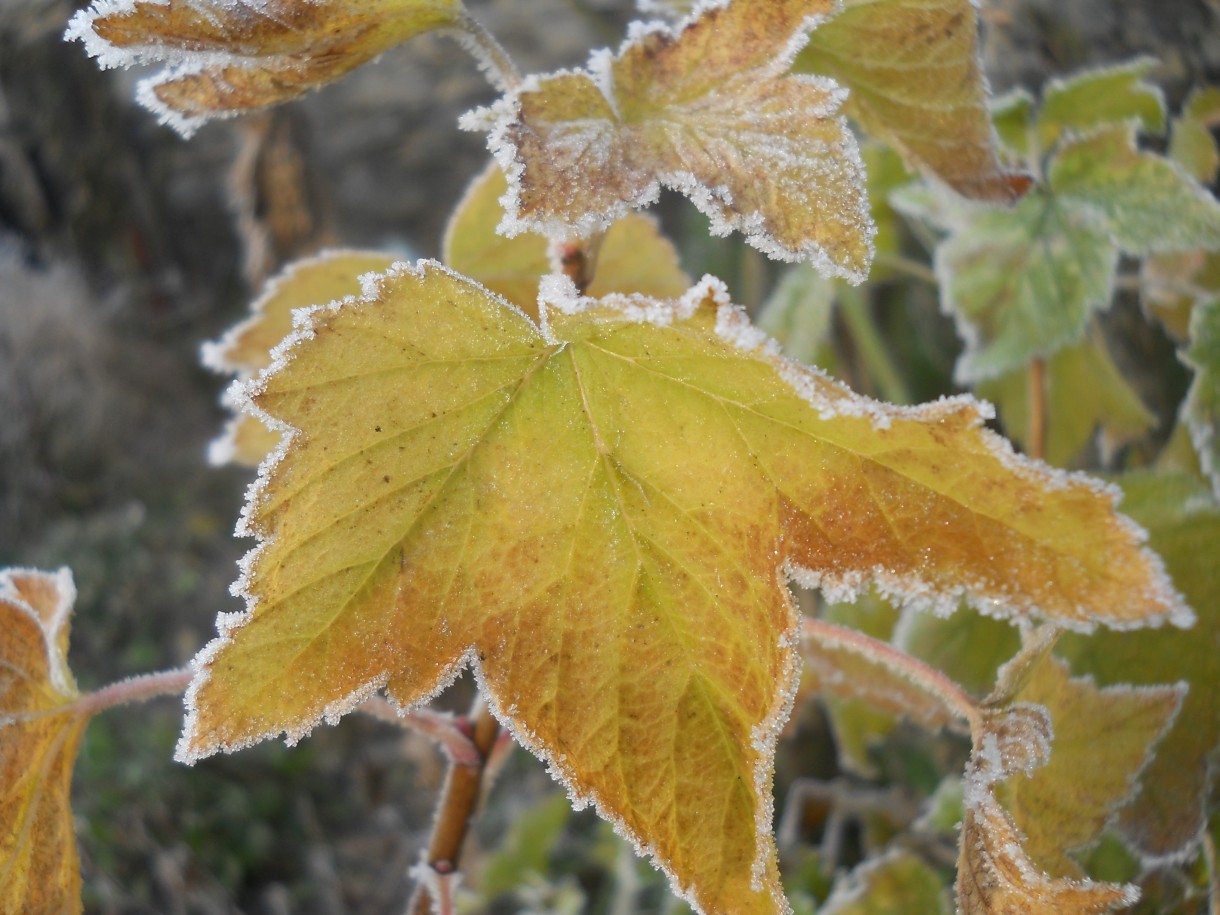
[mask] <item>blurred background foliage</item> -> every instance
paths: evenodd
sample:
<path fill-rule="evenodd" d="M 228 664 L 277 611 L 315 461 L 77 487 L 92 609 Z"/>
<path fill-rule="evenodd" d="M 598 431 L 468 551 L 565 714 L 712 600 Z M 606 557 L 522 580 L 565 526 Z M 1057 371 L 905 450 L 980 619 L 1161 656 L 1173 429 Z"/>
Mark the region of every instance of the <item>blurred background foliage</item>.
<path fill-rule="evenodd" d="M 0 565 L 72 568 L 79 588 L 70 659 L 83 688 L 185 662 L 213 635 L 216 612 L 240 609 L 227 590 L 246 544 L 230 536 L 250 473 L 206 467 L 205 448 L 224 422 L 218 400 L 224 381 L 199 367 L 198 347 L 240 318 L 260 283 L 287 261 L 331 243 L 436 257 L 449 211 L 487 160 L 482 137 L 456 130 L 456 114 L 492 98 L 484 82 L 450 43 L 426 36 L 300 102 L 263 115 L 211 125 L 185 143 L 132 104 L 133 74 L 104 72 L 59 36 L 77 4 L 64 0 L 0 0 Z M 88 913 L 377 913 L 400 910 L 410 890 L 406 873 L 425 839 L 443 766 L 433 748 L 382 724 L 353 717 L 291 749 L 274 742 L 187 769 L 170 761 L 182 710 L 167 701 L 101 717 L 88 729 L 74 790 Z M 957 780 L 968 746 L 868 716 L 866 710 L 801 700 L 778 759 L 776 819 L 790 895 L 798 912 L 849 911 L 852 881 L 834 874 L 891 843 L 892 850 L 853 880 L 903 888 L 893 911 L 949 911 L 943 887 L 951 878 L 960 805 Z M 804 271 L 774 265 L 735 238 L 711 238 L 694 209 L 665 199 L 658 209 L 692 276 L 712 271 L 794 351 L 875 396 L 912 403 L 948 393 L 959 342 L 930 282 L 882 261 L 865 291 L 833 286 Z M 681 911 L 658 876 L 588 811 L 575 814 L 535 760 L 516 752 L 492 790 L 478 824 L 459 906 L 463 912 L 629 913 Z M 994 89 L 1038 88 L 1050 76 L 1148 53 L 1161 60 L 1155 76 L 1176 111 L 1192 86 L 1220 83 L 1220 5 L 1213 0 L 984 0 L 987 68 Z M 470 5 L 528 71 L 578 65 L 591 47 L 616 44 L 633 10 L 628 0 L 484 0 Z M 1189 378 L 1163 333 L 1144 318 L 1133 295 L 1122 294 L 1101 323 L 1121 368 L 1156 419 L 1129 447 L 1149 453 L 1165 439 Z M 1161 877 L 1141 911 L 1199 911 L 1199 868 Z M 929 242 L 887 212 L 880 212 L 886 251 L 925 264 Z M 1089 854 L 1095 876 L 1123 879 L 1134 867 L 1120 847 L 1103 843 Z M 892 154 L 869 151 L 870 178 L 879 189 L 904 180 Z M 465 708 L 471 686 L 462 682 L 442 704 Z M 884 636 L 893 623 L 881 608 L 867 623 Z M 989 669 L 960 672 L 969 687 L 986 685 Z"/>

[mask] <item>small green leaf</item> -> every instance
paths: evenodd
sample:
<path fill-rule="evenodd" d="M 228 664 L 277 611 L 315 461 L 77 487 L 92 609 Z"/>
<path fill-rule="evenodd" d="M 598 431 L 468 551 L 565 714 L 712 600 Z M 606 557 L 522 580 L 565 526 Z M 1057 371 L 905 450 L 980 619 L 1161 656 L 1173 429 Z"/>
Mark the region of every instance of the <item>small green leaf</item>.
<path fill-rule="evenodd" d="M 894 642 L 897 647 L 939 669 L 964 688 L 980 696 L 987 694 L 994 685 L 998 669 L 1019 651 L 1021 645 L 1018 630 L 1006 622 L 983 615 L 971 608 L 961 607 L 950 617 L 942 617 L 916 611 L 905 612 L 894 634 Z"/>
<path fill-rule="evenodd" d="M 1066 145 L 1050 167 L 1049 180 L 1054 194 L 1095 206 L 1106 214 L 1114 239 L 1124 251 L 1137 255 L 1161 252 L 1220 248 L 1220 203 L 1177 164 L 1161 156 L 1137 149 L 1134 129 L 1128 125 L 1107 129 Z"/>
<path fill-rule="evenodd" d="M 936 272 L 941 279 L 942 308 L 954 316 L 967 346 L 955 370 L 960 382 L 976 382 L 1022 368 L 1035 356 L 1046 356 L 1081 337 L 1091 313 L 1109 305 L 1118 255 L 1105 218 L 1092 208 L 1062 204 L 1043 192 L 1034 192 L 1008 211 L 981 212 L 967 227 L 946 239 L 935 251 Z"/>
<path fill-rule="evenodd" d="M 827 345 L 836 296 L 836 282 L 823 277 L 807 265 L 797 265 L 785 271 L 776 287 L 759 312 L 756 322 L 761 329 L 780 343 L 785 354 L 807 364 L 827 367 L 826 360 L 833 357 L 833 350 Z"/>
<path fill-rule="evenodd" d="M 1220 298 L 1214 298 L 1195 305 L 1190 322 L 1190 346 L 1183 354 L 1183 359 L 1196 373 L 1182 408 L 1182 415 L 1186 422 L 1203 470 L 1212 481 L 1213 490 L 1220 496 L 1220 365 Z"/>
<path fill-rule="evenodd" d="M 1018 88 L 991 99 L 988 105 L 993 126 L 1002 145 L 1020 156 L 1029 156 L 1031 149 L 1031 124 L 1033 120 L 1036 103 L 1034 96 L 1024 89 Z"/>
<path fill-rule="evenodd" d="M 1187 101 L 1180 116 L 1173 120 L 1168 155 L 1203 185 L 1212 184 L 1220 167 L 1220 151 L 1212 129 L 1220 123 L 1220 87 L 1205 87 L 1194 92 Z"/>
<path fill-rule="evenodd" d="M 1162 133 L 1166 124 L 1166 107 L 1161 89 L 1144 79 L 1158 65 L 1156 59 L 1144 57 L 1117 66 L 1080 73 L 1063 80 L 1053 80 L 1046 86 L 1037 119 L 1037 128 L 1043 149 L 1048 149 L 1064 134 L 1083 134 L 1105 125 L 1134 122 L 1145 132 Z"/>

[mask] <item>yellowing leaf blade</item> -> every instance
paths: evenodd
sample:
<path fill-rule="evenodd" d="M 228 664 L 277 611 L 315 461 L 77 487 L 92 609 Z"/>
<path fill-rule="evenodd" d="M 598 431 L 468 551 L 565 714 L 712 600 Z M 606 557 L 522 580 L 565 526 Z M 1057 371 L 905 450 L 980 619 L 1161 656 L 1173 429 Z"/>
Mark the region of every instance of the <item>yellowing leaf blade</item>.
<path fill-rule="evenodd" d="M 56 574 L 9 568 L 0 572 L 0 621 L 5 635 L 0 642 L 0 910 L 7 912 L 80 912 L 80 872 L 69 796 L 72 771 L 87 717 L 70 707 L 78 695 L 66 663 L 68 619 L 76 593 L 67 569 Z"/>
<path fill-rule="evenodd" d="M 1004 170 L 997 156 L 995 134 L 986 104 L 987 91 L 979 57 L 977 8 L 971 0 L 848 0 L 839 14 L 812 33 L 809 46 L 800 57 L 796 68 L 830 76 L 851 91 L 845 110 L 866 129 L 899 150 L 910 167 L 934 175 L 962 195 L 975 199 L 1010 202 L 1018 198 L 1029 186 L 1029 177 Z"/>
<path fill-rule="evenodd" d="M 764 4 L 736 0 L 723 6 L 710 6 L 677 33 L 660 27 L 635 37 L 615 57 L 595 56 L 587 72 L 567 72 L 528 82 L 521 91 L 497 105 L 491 143 L 512 183 L 506 226 L 512 233 L 531 228 L 558 240 L 600 231 L 631 208 L 654 203 L 662 185 L 684 192 L 711 220 L 714 232 L 741 231 L 749 242 L 774 258 L 810 261 L 822 273 L 859 282 L 868 273 L 873 235 L 858 148 L 839 110 L 843 91 L 822 77 L 781 75 L 809 27 L 832 9 L 828 0 L 785 0 Z"/>
<path fill-rule="evenodd" d="M 1024 850 L 1041 869 L 1060 877 L 1079 877 L 1079 868 L 1065 855 L 1095 840 L 1117 810 L 1127 801 L 1136 788 L 1136 777 L 1153 754 L 1154 747 L 1175 719 L 1186 693 L 1186 685 L 1133 687 L 1121 684 L 1098 689 L 1089 678 L 1070 678 L 1066 665 L 1046 657 L 1034 668 L 1018 695 L 1021 700 L 1046 706 L 1056 733 L 1048 763 L 1025 778 L 1008 780 L 1001 788 L 1001 797 L 1025 837 Z"/>
<path fill-rule="evenodd" d="M 129 66 L 136 63 L 167 61 L 169 68 L 141 84 L 140 101 L 184 135 L 189 135 L 210 117 L 227 116 L 292 99 L 336 79 L 401 42 L 429 30 L 456 26 L 462 10 L 457 0 L 377 0 L 356 4 L 332 0 L 302 3 L 289 0 L 214 2 L 205 0 L 97 0 L 92 7 L 75 15 L 65 37 L 84 41 L 87 50 L 105 66 Z"/>
<path fill-rule="evenodd" d="M 877 578 L 899 602 L 930 607 L 964 596 L 998 614 L 1044 614 L 1079 628 L 1101 621 L 1124 626 L 1189 618 L 1130 525 L 1113 513 L 1112 493 L 1022 460 L 980 427 L 981 415 L 969 400 L 908 409 L 871 403 L 821 375 L 775 357 L 710 278 L 677 301 L 551 299 L 543 329 L 478 285 L 428 262 L 390 270 L 360 298 L 310 312 L 308 332 L 247 390 L 255 408 L 296 429 L 292 443 L 252 492 L 245 523 L 261 539 L 241 584 L 253 606 L 201 655 L 180 755 L 187 760 L 286 731 L 293 740 L 382 686 L 404 706 L 423 701 L 471 663 L 497 713 L 581 797 L 592 801 L 668 870 L 675 888 L 709 913 L 782 911 L 770 825 L 773 744 L 797 681 L 796 619 L 782 571 L 847 597 Z"/>
<path fill-rule="evenodd" d="M 1061 639 L 1056 652 L 1069 660 L 1075 673 L 1092 675 L 1102 684 L 1136 683 L 1156 686 L 1186 681 L 1191 685 L 1176 721 L 1156 748 L 1156 756 L 1139 777 L 1139 791 L 1120 813 L 1118 822 L 1124 835 L 1146 862 L 1180 859 L 1194 850 L 1206 825 L 1205 802 L 1207 795 L 1206 760 L 1220 742 L 1220 577 L 1215 558 L 1220 539 L 1220 512 L 1208 490 L 1188 477 L 1141 474 L 1128 476 L 1123 482 L 1127 505 L 1135 519 L 1148 528 L 1152 545 L 1164 559 L 1169 573 L 1197 612 L 1197 624 L 1190 630 L 1160 629 L 1138 635 L 1103 632 L 1085 640 L 1069 634 Z"/>

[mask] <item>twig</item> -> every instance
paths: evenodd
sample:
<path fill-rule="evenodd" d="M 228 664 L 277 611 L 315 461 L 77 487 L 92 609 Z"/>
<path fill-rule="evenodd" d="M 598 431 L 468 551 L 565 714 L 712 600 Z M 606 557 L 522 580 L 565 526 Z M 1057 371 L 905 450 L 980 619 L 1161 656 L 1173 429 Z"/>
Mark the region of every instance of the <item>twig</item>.
<path fill-rule="evenodd" d="M 598 233 L 586 239 L 574 239 L 558 243 L 553 250 L 553 256 L 559 270 L 572 281 L 579 293 L 583 295 L 591 284 L 595 275 L 599 254 L 605 233 Z"/>
<path fill-rule="evenodd" d="M 869 299 L 861 290 L 843 284 L 840 293 L 840 312 L 862 362 L 882 398 L 894 404 L 906 404 L 910 402 L 910 394 L 890 355 L 886 345 L 872 318 Z"/>
<path fill-rule="evenodd" d="M 1029 366 L 1028 379 L 1029 420 L 1028 439 L 1028 451 L 1030 456 L 1040 460 L 1045 460 L 1047 423 L 1046 408 L 1046 363 L 1043 357 L 1034 357 Z"/>
<path fill-rule="evenodd" d="M 463 10 L 457 21 L 456 26 L 450 33 L 478 62 L 481 69 L 495 88 L 504 92 L 512 92 L 521 85 L 521 76 L 515 64 L 497 39 L 480 23 Z"/>
<path fill-rule="evenodd" d="M 116 706 L 141 702 L 160 696 L 182 694 L 193 677 L 193 671 L 189 668 L 179 668 L 136 676 L 114 683 L 95 691 L 83 695 L 73 703 L 73 709 L 80 714 L 91 716 Z"/>
<path fill-rule="evenodd" d="M 415 894 L 408 908 L 409 915 L 427 915 L 444 912 L 444 899 L 433 900 L 429 885 L 447 886 L 457 871 L 461 849 L 481 794 L 487 762 L 499 738 L 500 726 L 480 697 L 476 701 L 465 723 L 477 754 L 475 765 L 464 765 L 451 761 L 438 804 L 429 846 L 422 865 L 442 880 L 422 879 L 418 881 Z"/>
<path fill-rule="evenodd" d="M 481 758 L 471 736 L 463 726 L 463 719 L 459 719 L 451 714 L 423 708 L 404 711 L 383 697 L 375 695 L 363 703 L 356 709 L 377 719 L 424 735 L 439 745 L 453 765 L 472 767 L 481 765 Z"/>
<path fill-rule="evenodd" d="M 978 733 L 982 720 L 982 712 L 978 704 L 964 689 L 941 671 L 885 642 L 873 638 L 853 629 L 812 617 L 802 617 L 802 636 L 808 639 L 841 645 L 855 650 L 866 657 L 877 659 L 910 681 L 941 700 L 948 709 L 968 723 L 972 733 Z"/>

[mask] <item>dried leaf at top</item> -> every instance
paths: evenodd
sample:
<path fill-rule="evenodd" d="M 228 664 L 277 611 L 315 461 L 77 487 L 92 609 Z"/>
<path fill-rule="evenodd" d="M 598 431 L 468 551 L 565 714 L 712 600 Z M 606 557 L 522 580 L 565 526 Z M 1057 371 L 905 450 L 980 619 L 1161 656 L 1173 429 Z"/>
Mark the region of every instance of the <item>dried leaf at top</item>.
<path fill-rule="evenodd" d="M 910 167 L 932 175 L 968 198 L 993 201 L 1015 201 L 1030 186 L 1029 176 L 1004 169 L 998 158 L 995 134 L 986 104 L 987 90 L 979 55 L 978 14 L 973 0 L 845 0 L 843 11 L 813 32 L 794 69 L 830 76 L 851 91 L 844 110 L 868 131 L 898 149 Z"/>
<path fill-rule="evenodd" d="M 774 741 L 797 680 L 796 619 L 781 570 L 842 599 L 878 580 L 893 600 L 915 606 L 953 607 L 961 595 L 996 614 L 1048 616 L 1077 627 L 1190 620 L 1131 525 L 1113 512 L 1112 492 L 1022 459 L 984 428 L 978 404 L 963 398 L 910 409 L 874 403 L 776 355 L 710 278 L 676 301 L 569 299 L 553 289 L 543 331 L 497 296 L 433 263 L 391 269 L 360 298 L 309 312 L 309 326 L 282 361 L 246 389 L 255 407 L 296 430 L 287 449 L 251 492 L 244 529 L 261 538 L 241 584 L 252 610 L 222 621 L 222 635 L 200 655 L 180 757 L 188 760 L 285 732 L 299 739 L 323 718 L 335 719 L 380 686 L 404 706 L 424 701 L 471 663 L 498 714 L 584 800 L 593 802 L 669 871 L 676 889 L 708 912 L 767 913 L 783 910 L 770 827 Z"/>
<path fill-rule="evenodd" d="M 784 74 L 810 28 L 834 10 L 833 0 L 734 0 L 724 5 L 711 5 L 677 32 L 657 24 L 627 42 L 617 55 L 594 54 L 587 71 L 569 71 L 527 82 L 522 90 L 496 104 L 490 142 L 511 182 L 504 228 L 511 234 L 531 228 L 558 240 L 599 232 L 631 208 L 655 203 L 661 185 L 683 192 L 711 219 L 713 232 L 741 231 L 751 244 L 778 260 L 808 260 L 822 273 L 860 282 L 868 274 L 873 233 L 858 147 L 839 111 L 845 92 L 826 77 Z"/>
<path fill-rule="evenodd" d="M 76 592 L 68 569 L 54 573 L 17 569 L 0 570 L 0 753 L 0 912 L 81 912 L 79 867 L 70 798 L 71 774 L 87 718 L 71 708 L 79 694 L 66 662 L 70 615 Z"/>
<path fill-rule="evenodd" d="M 106 67 L 165 61 L 170 67 L 140 84 L 139 100 L 186 137 L 210 118 L 231 115 L 292 99 L 334 80 L 399 43 L 424 32 L 457 25 L 462 14 L 460 0 L 312 0 L 96 0 L 92 8 L 76 13 L 65 36 L 83 41 L 89 53 Z"/>
<path fill-rule="evenodd" d="M 495 232 L 504 215 L 501 199 L 509 187 L 500 168 L 494 162 L 472 183 L 450 221 L 445 234 L 442 259 L 450 267 L 504 296 L 533 319 L 538 319 L 538 291 L 541 278 L 553 271 L 546 238 L 527 232 L 509 238 Z M 671 242 L 662 236 L 655 221 L 641 214 L 629 214 L 611 225 L 597 254 L 595 274 L 586 294 L 597 298 L 611 293 L 638 294 L 664 299 L 680 296 L 691 283 L 679 265 L 677 253 Z"/>

